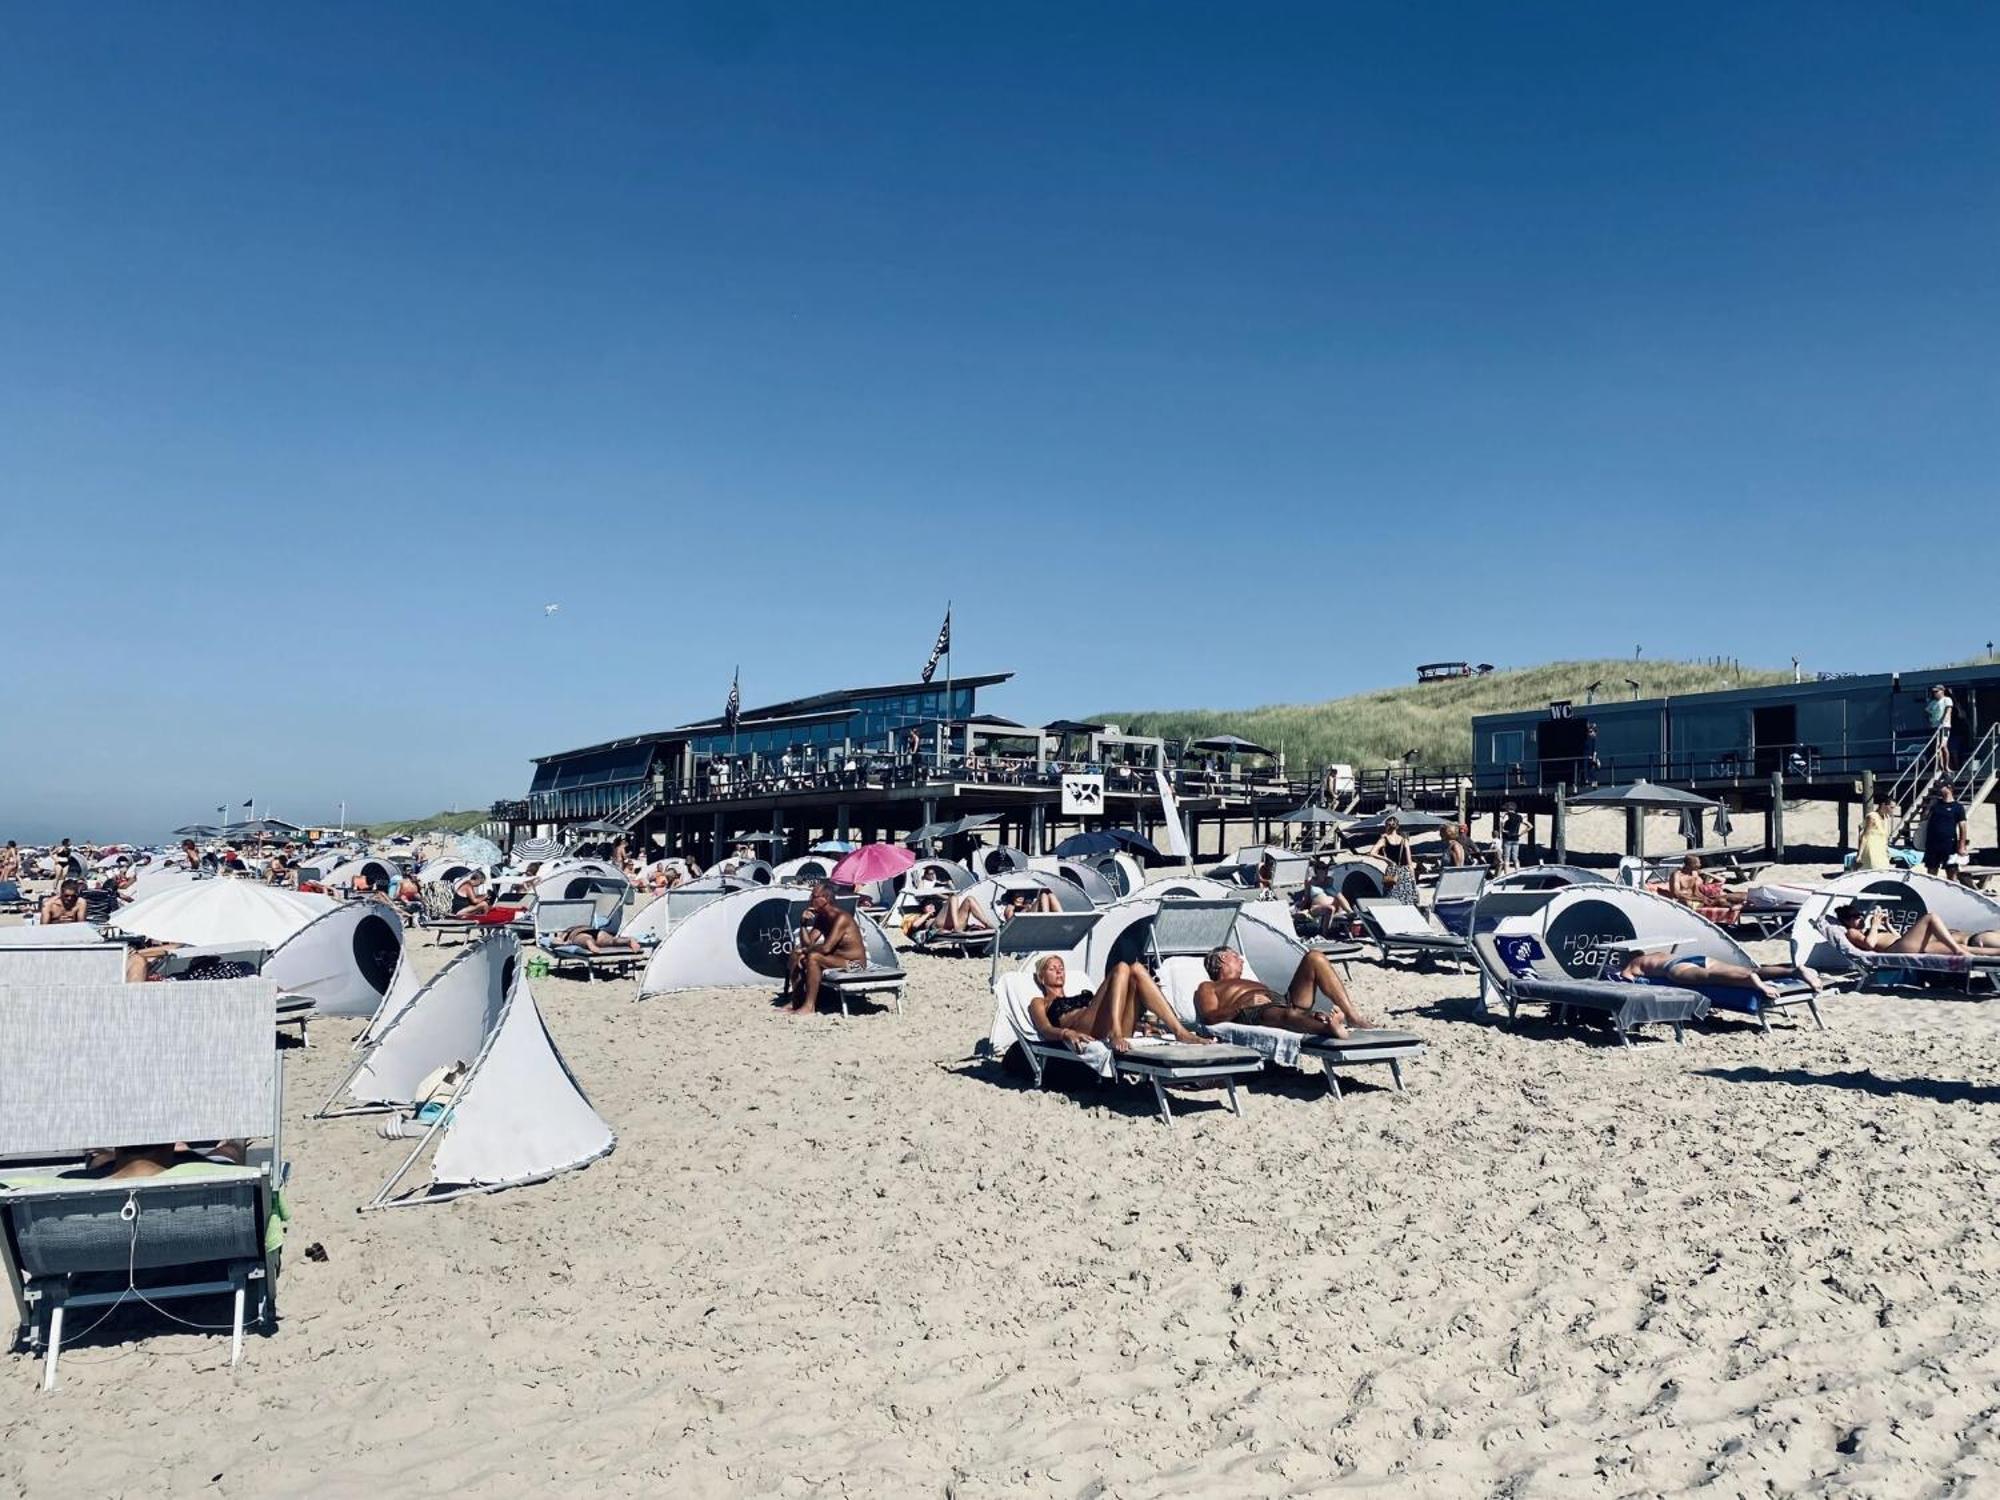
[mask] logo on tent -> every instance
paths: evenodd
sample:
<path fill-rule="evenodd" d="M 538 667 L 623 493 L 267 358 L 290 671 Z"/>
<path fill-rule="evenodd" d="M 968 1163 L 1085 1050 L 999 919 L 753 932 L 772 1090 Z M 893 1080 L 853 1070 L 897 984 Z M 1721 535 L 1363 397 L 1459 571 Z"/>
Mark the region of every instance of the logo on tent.
<path fill-rule="evenodd" d="M 1630 915 L 1608 902 L 1600 900 L 1577 901 L 1559 913 L 1549 925 L 1545 937 L 1547 946 L 1568 973 L 1578 977 L 1597 978 L 1603 976 L 1610 950 L 1635 938 L 1635 929 Z"/>
<path fill-rule="evenodd" d="M 755 903 L 740 919 L 736 939 L 738 956 L 752 972 L 772 978 L 784 978 L 788 971 L 788 958 L 804 902 L 794 897 L 774 896 Z"/>

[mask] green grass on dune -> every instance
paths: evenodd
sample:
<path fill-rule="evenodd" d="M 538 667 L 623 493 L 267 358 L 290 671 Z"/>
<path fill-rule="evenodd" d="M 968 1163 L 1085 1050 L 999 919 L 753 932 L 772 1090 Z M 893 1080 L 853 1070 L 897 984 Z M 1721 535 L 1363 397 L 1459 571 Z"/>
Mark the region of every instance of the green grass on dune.
<path fill-rule="evenodd" d="M 1470 723 L 1472 715 L 1539 708 L 1558 698 L 1583 703 L 1589 683 L 1600 680 L 1599 701 L 1630 697 L 1626 678 L 1639 680 L 1641 697 L 1669 696 L 1790 681 L 1790 672 L 1712 663 L 1641 660 L 1584 660 L 1495 672 L 1486 676 L 1380 690 L 1314 704 L 1281 704 L 1238 710 L 1105 711 L 1094 718 L 1120 724 L 1128 732 L 1182 739 L 1231 732 L 1285 753 L 1288 767 L 1300 771 L 1329 763 L 1380 766 L 1414 748 L 1419 763 L 1432 766 L 1468 763 L 1472 758 Z"/>
<path fill-rule="evenodd" d="M 455 833 L 467 833 L 491 819 L 491 813 L 485 810 L 457 812 L 440 812 L 421 818 L 379 822 L 356 826 L 356 831 L 370 838 L 383 838 L 402 834 L 415 835 L 434 829 L 443 829 Z"/>

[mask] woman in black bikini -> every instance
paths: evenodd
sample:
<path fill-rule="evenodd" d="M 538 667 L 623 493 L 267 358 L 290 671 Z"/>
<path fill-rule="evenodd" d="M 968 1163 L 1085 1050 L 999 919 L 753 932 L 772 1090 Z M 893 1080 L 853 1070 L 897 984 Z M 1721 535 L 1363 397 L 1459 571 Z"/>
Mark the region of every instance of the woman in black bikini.
<path fill-rule="evenodd" d="M 1095 1040 L 1105 1042 L 1118 1051 L 1128 1049 L 1140 1005 L 1179 1041 L 1196 1044 L 1210 1040 L 1185 1028 L 1146 970 L 1137 964 L 1115 963 L 1109 968 L 1101 991 L 1066 995 L 1066 964 L 1060 955 L 1050 955 L 1037 962 L 1034 972 L 1038 993 L 1028 1007 L 1037 1032 L 1046 1042 L 1067 1042 L 1078 1050 Z"/>

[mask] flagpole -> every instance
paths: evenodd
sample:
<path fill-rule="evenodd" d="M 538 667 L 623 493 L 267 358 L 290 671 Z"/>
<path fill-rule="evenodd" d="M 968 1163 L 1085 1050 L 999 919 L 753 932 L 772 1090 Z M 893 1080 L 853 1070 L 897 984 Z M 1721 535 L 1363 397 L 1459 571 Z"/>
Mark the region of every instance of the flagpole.
<path fill-rule="evenodd" d="M 945 726 L 945 757 L 948 763 L 950 757 L 954 708 L 952 648 L 951 630 L 952 600 L 947 601 L 945 665 L 946 671 Z"/>

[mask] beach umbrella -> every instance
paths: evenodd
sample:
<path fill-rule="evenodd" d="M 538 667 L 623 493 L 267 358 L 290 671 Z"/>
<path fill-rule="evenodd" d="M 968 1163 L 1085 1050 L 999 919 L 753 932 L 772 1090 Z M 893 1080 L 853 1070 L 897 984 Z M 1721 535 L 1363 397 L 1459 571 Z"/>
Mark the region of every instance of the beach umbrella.
<path fill-rule="evenodd" d="M 119 910 L 105 924 L 125 933 L 144 936 L 158 942 L 187 944 L 254 943 L 273 949 L 335 904 L 325 896 L 285 890 L 256 881 L 237 879 L 206 879 L 177 884 Z"/>
<path fill-rule="evenodd" d="M 560 857 L 567 852 L 565 846 L 556 840 L 537 836 L 518 841 L 513 845 L 512 858 L 522 861 L 543 861 Z"/>
<path fill-rule="evenodd" d="M 828 874 L 831 881 L 851 886 L 867 885 L 890 879 L 907 871 L 915 862 L 915 855 L 908 849 L 899 845 L 872 843 L 862 846 L 839 860 Z"/>
<path fill-rule="evenodd" d="M 1271 756 L 1274 752 L 1242 737 L 1231 734 L 1221 734 L 1191 741 L 1186 749 L 1197 751 L 1209 751 L 1232 754 Z"/>
<path fill-rule="evenodd" d="M 214 826 L 197 824 L 177 828 L 172 831 L 174 837 L 204 838 L 214 838 L 218 831 Z"/>
<path fill-rule="evenodd" d="M 1152 842 L 1134 831 L 1120 828 L 1080 832 L 1055 845 L 1053 853 L 1060 858 L 1079 858 L 1111 853 L 1126 852 L 1157 858 L 1161 853 Z"/>
<path fill-rule="evenodd" d="M 467 863 L 484 867 L 500 864 L 504 856 L 498 845 L 489 839 L 475 835 L 461 835 L 454 839 L 449 847 L 452 853 Z"/>
<path fill-rule="evenodd" d="M 945 836 L 956 836 L 968 833 L 999 821 L 1000 814 L 978 814 L 962 817 L 947 825 Z"/>
<path fill-rule="evenodd" d="M 853 841 L 834 839 L 824 839 L 813 844 L 808 852 L 813 854 L 841 855 L 851 852 L 858 847 Z"/>
<path fill-rule="evenodd" d="M 914 830 L 901 841 L 906 845 L 913 846 L 921 844 L 927 840 L 943 839 L 953 826 L 951 819 L 926 823 Z"/>
<path fill-rule="evenodd" d="M 732 835 L 729 842 L 735 844 L 769 843 L 774 841 L 774 835 L 768 832 L 743 832 Z"/>
<path fill-rule="evenodd" d="M 1337 825 L 1350 821 L 1325 808 L 1314 804 L 1308 804 L 1285 814 L 1279 821 L 1292 824 L 1319 825 Z"/>
<path fill-rule="evenodd" d="M 1655 784 L 1642 779 L 1631 783 L 1595 789 L 1569 798 L 1568 807 L 1599 808 L 1608 807 L 1671 811 L 1710 809 L 1718 805 L 1714 800 L 1673 787 Z"/>
<path fill-rule="evenodd" d="M 603 821 L 593 821 L 573 827 L 570 832 L 587 835 L 622 835 L 627 831 L 619 825 Z"/>
<path fill-rule="evenodd" d="M 1384 830 L 1387 820 L 1392 817 L 1396 819 L 1402 832 L 1432 831 L 1442 828 L 1447 821 L 1454 821 L 1430 813 L 1390 806 L 1375 814 L 1353 821 L 1344 831 L 1348 834 L 1380 833 Z"/>

